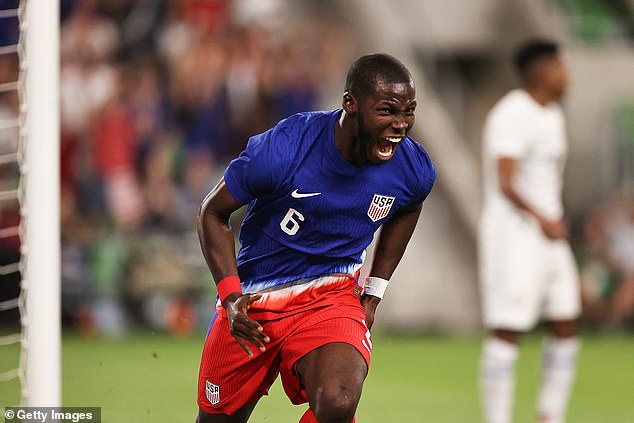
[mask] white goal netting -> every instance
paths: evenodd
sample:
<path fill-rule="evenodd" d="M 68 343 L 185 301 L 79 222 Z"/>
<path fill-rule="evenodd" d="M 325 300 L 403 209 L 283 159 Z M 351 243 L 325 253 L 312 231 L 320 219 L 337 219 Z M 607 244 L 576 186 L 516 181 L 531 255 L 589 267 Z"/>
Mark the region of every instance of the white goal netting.
<path fill-rule="evenodd" d="M 24 264 L 23 256 L 20 251 L 24 248 L 24 220 L 21 214 L 24 204 L 24 157 L 23 150 L 26 127 L 24 123 L 26 110 L 24 85 L 25 81 L 24 16 L 24 4 L 17 2 L 16 8 L 0 9 L 0 23 L 4 28 L 4 45 L 0 46 L 1 77 L 0 82 L 0 172 L 2 176 L 0 190 L 0 211 L 1 215 L 0 242 L 2 249 L 0 268 L 0 277 L 2 281 L 0 304 L 1 321 L 3 325 L 0 337 L 0 347 L 8 350 L 2 352 L 2 366 L 0 370 L 0 383 L 15 385 L 14 379 L 18 381 L 21 392 L 14 397 L 19 400 L 26 397 L 25 371 L 26 339 L 25 291 L 20 281 Z M 20 324 L 15 321 L 16 313 L 20 318 Z M 3 391 L 11 388 L 4 386 Z M 12 345 L 19 345 L 17 349 Z"/>

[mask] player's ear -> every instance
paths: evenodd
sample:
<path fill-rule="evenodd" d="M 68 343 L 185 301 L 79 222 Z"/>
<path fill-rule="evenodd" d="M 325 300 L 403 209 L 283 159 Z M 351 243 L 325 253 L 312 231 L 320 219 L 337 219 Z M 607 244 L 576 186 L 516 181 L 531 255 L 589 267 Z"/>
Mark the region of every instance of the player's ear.
<path fill-rule="evenodd" d="M 352 94 L 350 92 L 346 91 L 343 96 L 342 107 L 346 114 L 350 114 L 355 113 L 358 111 L 358 104 L 356 100 Z"/>

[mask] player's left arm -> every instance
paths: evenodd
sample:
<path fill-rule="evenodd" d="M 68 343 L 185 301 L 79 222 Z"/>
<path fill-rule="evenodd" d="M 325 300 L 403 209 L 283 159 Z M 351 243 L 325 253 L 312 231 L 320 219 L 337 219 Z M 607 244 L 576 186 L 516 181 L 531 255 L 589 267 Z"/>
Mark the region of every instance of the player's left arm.
<path fill-rule="evenodd" d="M 373 262 L 370 274 L 370 277 L 374 277 L 389 280 L 400 261 L 417 224 L 422 208 L 422 203 L 410 207 L 399 209 L 396 213 L 389 221 L 384 224 L 377 243 Z M 373 326 L 376 309 L 382 298 L 364 293 L 361 299 L 361 301 L 366 313 L 366 322 L 369 329 Z"/>

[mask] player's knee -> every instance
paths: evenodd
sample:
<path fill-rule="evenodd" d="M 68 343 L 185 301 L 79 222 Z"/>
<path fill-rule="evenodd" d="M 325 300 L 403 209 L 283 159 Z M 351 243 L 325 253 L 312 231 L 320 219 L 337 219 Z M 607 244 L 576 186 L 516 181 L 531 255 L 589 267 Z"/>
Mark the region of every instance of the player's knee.
<path fill-rule="evenodd" d="M 207 413 L 202 410 L 199 410 L 199 413 L 196 419 L 195 423 L 220 423 L 231 422 L 233 421 L 238 422 L 242 420 L 238 420 L 232 419 L 232 416 L 228 416 L 223 414 L 211 414 Z"/>
<path fill-rule="evenodd" d="M 316 399 L 316 403 L 313 411 L 317 419 L 321 423 L 350 423 L 354 416 L 360 397 L 360 395 L 344 386 L 338 386 L 331 388 L 320 389 Z"/>
<path fill-rule="evenodd" d="M 576 337 L 577 333 L 577 324 L 576 320 L 564 320 L 560 321 L 553 321 L 549 322 L 549 328 L 552 335 L 553 336 L 558 339 L 567 339 Z"/>

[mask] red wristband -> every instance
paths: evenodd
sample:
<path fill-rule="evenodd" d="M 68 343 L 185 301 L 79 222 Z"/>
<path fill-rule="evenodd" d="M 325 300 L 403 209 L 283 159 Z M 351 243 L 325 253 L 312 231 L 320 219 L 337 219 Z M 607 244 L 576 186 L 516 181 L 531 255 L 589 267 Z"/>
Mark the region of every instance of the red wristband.
<path fill-rule="evenodd" d="M 240 279 L 238 276 L 227 276 L 219 281 L 216 285 L 217 292 L 221 302 L 222 302 L 231 294 L 237 292 L 242 293 Z"/>

